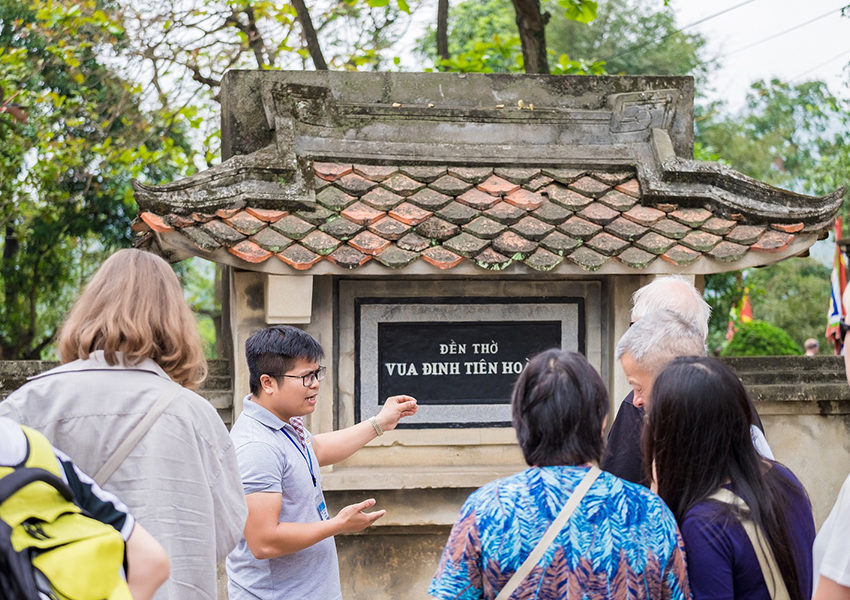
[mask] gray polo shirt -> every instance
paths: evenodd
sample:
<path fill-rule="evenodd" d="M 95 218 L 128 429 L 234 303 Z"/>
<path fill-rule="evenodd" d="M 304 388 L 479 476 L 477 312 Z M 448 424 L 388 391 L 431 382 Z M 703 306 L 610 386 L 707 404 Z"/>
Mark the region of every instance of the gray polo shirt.
<path fill-rule="evenodd" d="M 278 492 L 283 494 L 279 522 L 316 522 L 320 520 L 317 504 L 317 496 L 323 501 L 318 462 L 312 448 L 312 438 L 309 434 L 306 452 L 294 429 L 248 396 L 244 402 L 243 411 L 234 424 L 230 433 L 235 447 L 245 495 L 260 492 Z M 243 538 L 226 559 L 230 600 L 339 600 L 341 596 L 337 556 L 334 539 L 329 537 L 310 547 L 295 553 L 275 558 L 261 560 L 254 557 Z"/>

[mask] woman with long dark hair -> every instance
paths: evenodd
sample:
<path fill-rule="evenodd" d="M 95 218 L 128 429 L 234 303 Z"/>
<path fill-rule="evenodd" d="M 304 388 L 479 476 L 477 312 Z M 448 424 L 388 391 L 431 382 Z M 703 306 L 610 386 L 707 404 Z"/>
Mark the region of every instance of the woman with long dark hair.
<path fill-rule="evenodd" d="M 802 485 L 787 468 L 758 454 L 751 440 L 752 405 L 742 384 L 731 370 L 714 358 L 677 358 L 660 372 L 653 384 L 648 422 L 644 435 L 644 458 L 654 479 L 658 493 L 671 509 L 680 527 L 688 559 L 688 571 L 694 600 L 721 598 L 757 600 L 781 597 L 783 585 L 790 600 L 809 600 L 812 589 L 812 547 L 815 531 L 810 502 Z M 774 568 L 769 567 L 771 554 L 775 561 Z M 761 558 L 757 548 L 763 549 Z"/>

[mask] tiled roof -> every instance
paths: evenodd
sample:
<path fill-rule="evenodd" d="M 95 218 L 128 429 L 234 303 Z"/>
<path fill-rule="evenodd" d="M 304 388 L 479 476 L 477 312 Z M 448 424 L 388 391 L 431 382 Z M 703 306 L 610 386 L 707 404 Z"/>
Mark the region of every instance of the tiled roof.
<path fill-rule="evenodd" d="M 416 166 L 396 166 L 314 162 L 316 206 L 289 210 L 257 209 L 240 200 L 234 206 L 211 213 L 142 212 L 134 226 L 140 246 L 159 244 L 163 241 L 202 256 L 220 256 L 224 250 L 248 268 L 286 266 L 302 272 L 324 264 L 324 272 L 357 269 L 374 262 L 394 270 L 413 265 L 447 271 L 465 264 L 488 270 L 501 270 L 520 263 L 534 270 L 605 271 L 623 265 L 638 272 L 661 260 L 681 269 L 703 257 L 726 264 L 723 271 L 752 253 L 783 253 L 798 239 L 811 240 L 827 228 L 828 223 L 776 222 L 750 222 L 741 213 L 721 214 L 700 206 L 642 202 L 641 188 L 633 168 L 610 171 L 595 169 Z"/>

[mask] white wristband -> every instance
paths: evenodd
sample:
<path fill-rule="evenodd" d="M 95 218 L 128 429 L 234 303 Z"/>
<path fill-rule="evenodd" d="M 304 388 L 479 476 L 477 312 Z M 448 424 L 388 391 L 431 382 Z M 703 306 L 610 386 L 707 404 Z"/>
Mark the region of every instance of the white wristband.
<path fill-rule="evenodd" d="M 369 421 L 374 429 L 377 436 L 381 436 L 384 432 L 380 425 L 378 424 L 377 419 L 375 416 L 369 417 Z"/>

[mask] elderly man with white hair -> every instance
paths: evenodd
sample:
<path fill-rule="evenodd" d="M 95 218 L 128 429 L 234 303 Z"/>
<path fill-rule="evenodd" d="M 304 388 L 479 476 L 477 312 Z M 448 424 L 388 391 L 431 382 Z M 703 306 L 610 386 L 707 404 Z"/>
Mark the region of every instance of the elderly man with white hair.
<path fill-rule="evenodd" d="M 620 477 L 636 483 L 647 484 L 641 458 L 641 436 L 647 403 L 655 376 L 674 358 L 681 356 L 704 356 L 708 325 L 711 309 L 697 289 L 687 280 L 678 276 L 666 276 L 655 280 L 635 292 L 632 298 L 631 326 L 618 343 L 616 355 L 623 368 L 632 390 L 622 402 L 609 434 L 607 447 L 602 462 L 602 468 Z M 770 450 L 760 429 L 754 428 L 754 443 L 761 453 L 771 458 Z"/>

